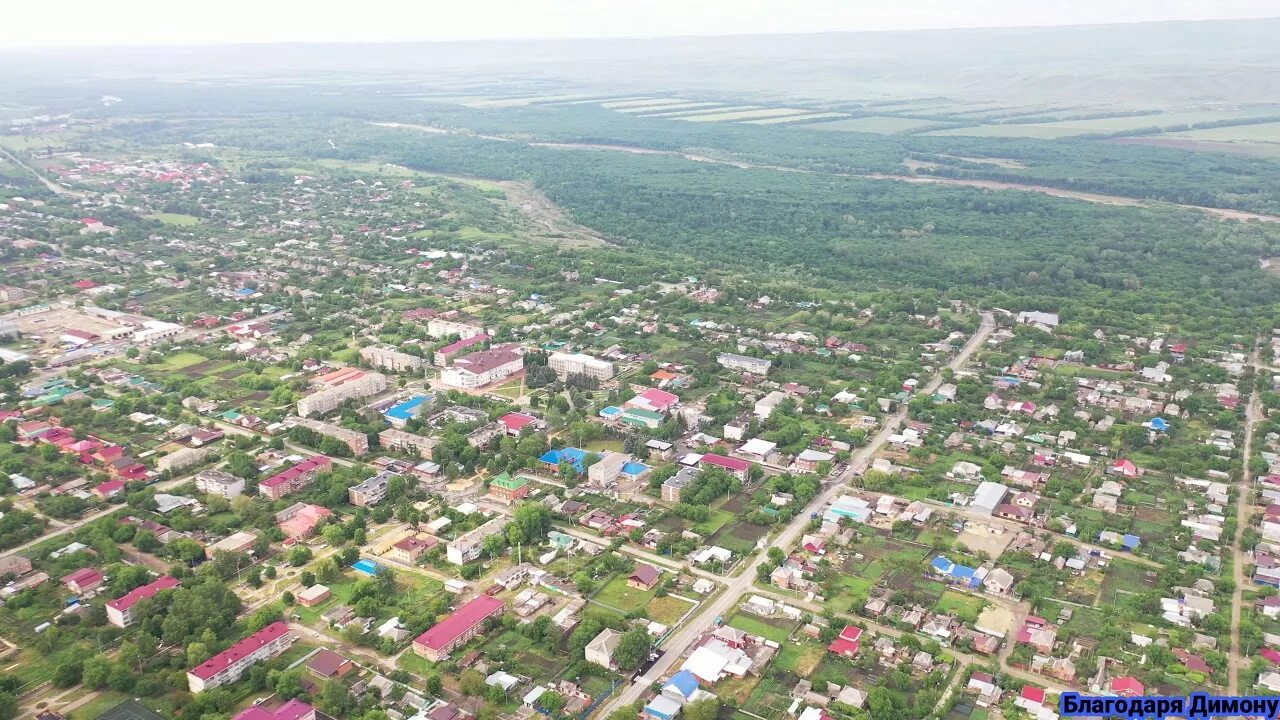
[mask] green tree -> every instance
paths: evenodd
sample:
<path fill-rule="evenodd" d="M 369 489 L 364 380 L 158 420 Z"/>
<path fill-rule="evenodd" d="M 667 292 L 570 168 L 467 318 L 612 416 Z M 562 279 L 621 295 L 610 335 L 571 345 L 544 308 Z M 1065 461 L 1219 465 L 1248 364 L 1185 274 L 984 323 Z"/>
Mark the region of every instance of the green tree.
<path fill-rule="evenodd" d="M 632 629 L 623 634 L 614 653 L 614 659 L 620 669 L 625 670 L 632 670 L 638 667 L 647 657 L 651 648 L 651 640 L 646 631 L 641 629 Z"/>

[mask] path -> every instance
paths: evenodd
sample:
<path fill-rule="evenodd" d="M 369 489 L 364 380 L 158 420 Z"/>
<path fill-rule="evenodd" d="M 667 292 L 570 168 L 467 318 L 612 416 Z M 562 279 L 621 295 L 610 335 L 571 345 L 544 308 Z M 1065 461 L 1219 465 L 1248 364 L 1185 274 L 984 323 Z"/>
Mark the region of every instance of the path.
<path fill-rule="evenodd" d="M 666 648 L 645 674 L 638 677 L 599 711 L 603 717 L 639 700 L 651 684 L 666 676 L 667 672 L 716 617 L 728 615 L 746 591 L 753 590 L 758 567 L 768 559 L 766 553 L 757 553 L 739 575 L 725 579 L 726 590 L 703 605 L 698 612 L 687 619 L 669 638 Z M 819 512 L 827 503 L 845 491 L 847 482 L 869 464 L 873 456 L 906 419 L 907 409 L 905 405 L 888 418 L 879 432 L 851 458 L 848 469 L 819 495 L 773 539 L 772 545 L 785 548 L 792 546 L 807 527 L 811 513 Z M 977 331 L 947 366 L 953 371 L 961 368 L 996 328 L 993 314 L 986 312 Z M 924 395 L 931 394 L 944 380 L 940 369 L 920 391 Z"/>
<path fill-rule="evenodd" d="M 745 169 L 756 169 L 919 184 L 934 184 L 969 187 L 994 191 L 1007 190 L 1037 193 L 1055 197 L 1116 206 L 1145 207 L 1173 207 L 1198 211 L 1224 219 L 1280 222 L 1280 216 L 1263 214 L 1233 209 L 1154 201 L 1131 197 L 1087 192 L 1026 183 L 921 175 L 904 175 L 885 173 L 847 173 L 815 170 L 715 157 L 683 152 L 614 144 L 528 142 L 500 136 L 480 134 L 465 130 L 448 129 L 430 126 L 390 122 L 376 122 L 371 124 L 383 127 L 409 129 L 436 134 L 454 134 L 501 142 L 525 142 L 528 146 L 572 150 L 615 152 L 643 155 L 660 155 Z"/>
<path fill-rule="evenodd" d="M 84 193 L 65 187 L 51 180 L 42 173 L 20 159 L 8 150 L 4 148 L 0 148 L 0 154 L 38 178 L 48 189 L 56 194 L 65 195 L 73 197 L 83 197 Z"/>
<path fill-rule="evenodd" d="M 1259 385 L 1262 379 L 1260 373 L 1260 348 L 1263 340 L 1257 337 L 1249 362 L 1255 371 L 1254 386 L 1247 405 L 1242 456 L 1242 470 L 1237 492 L 1237 525 L 1232 547 L 1233 555 L 1233 579 L 1235 586 L 1232 602 L 1231 621 L 1232 648 L 1228 660 L 1228 690 L 1231 695 L 1238 695 L 1239 677 L 1247 663 L 1243 655 L 1240 628 L 1243 611 L 1243 591 L 1248 581 L 1244 573 L 1244 562 L 1243 535 L 1248 523 L 1251 507 L 1252 476 L 1250 464 L 1256 424 L 1263 418 L 1259 389 Z"/>

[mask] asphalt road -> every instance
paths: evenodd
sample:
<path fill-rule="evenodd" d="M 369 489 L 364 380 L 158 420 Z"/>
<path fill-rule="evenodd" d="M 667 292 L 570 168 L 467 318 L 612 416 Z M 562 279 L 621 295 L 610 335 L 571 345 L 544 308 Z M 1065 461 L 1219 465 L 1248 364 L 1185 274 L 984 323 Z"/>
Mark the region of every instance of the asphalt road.
<path fill-rule="evenodd" d="M 651 684 L 667 676 L 672 666 L 713 622 L 716 617 L 729 615 L 744 593 L 752 588 L 759 566 L 768 560 L 766 554 L 758 553 L 737 576 L 725 579 L 726 589 L 685 622 L 667 641 L 666 648 L 648 670 L 617 695 L 601 711 L 602 717 L 637 701 L 648 689 Z M 906 405 L 887 418 L 879 432 L 851 458 L 848 469 L 838 477 L 781 531 L 770 543 L 775 546 L 788 549 L 798 540 L 808 525 L 811 513 L 820 512 L 832 499 L 848 491 L 847 483 L 869 465 L 874 455 L 902 425 L 908 415 Z M 980 328 L 946 366 L 953 371 L 963 367 L 975 351 L 985 342 L 995 327 L 994 317 L 989 313 L 983 313 Z M 925 395 L 931 394 L 943 383 L 943 374 L 939 370 L 919 392 Z"/>

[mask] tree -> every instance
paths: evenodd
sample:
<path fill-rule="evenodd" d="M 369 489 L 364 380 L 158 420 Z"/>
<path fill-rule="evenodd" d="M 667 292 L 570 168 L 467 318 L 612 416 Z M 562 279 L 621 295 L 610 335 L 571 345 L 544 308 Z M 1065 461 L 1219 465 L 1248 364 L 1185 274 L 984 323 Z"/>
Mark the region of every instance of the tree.
<path fill-rule="evenodd" d="M 52 678 L 54 685 L 61 688 L 70 687 L 78 684 L 81 680 L 83 668 L 82 662 L 73 659 L 60 663 L 55 667 Z"/>
<path fill-rule="evenodd" d="M 538 700 L 538 705 L 553 716 L 559 715 L 566 705 L 566 700 L 564 696 L 557 692 L 553 691 L 549 691 L 542 694 Z"/>
<path fill-rule="evenodd" d="M 683 709 L 683 714 L 686 720 L 715 720 L 719 712 L 720 706 L 720 699 L 713 697 L 700 700 L 687 704 Z"/>
<path fill-rule="evenodd" d="M 84 661 L 82 672 L 82 682 L 87 686 L 94 689 L 99 689 L 105 687 L 109 680 L 112 668 L 115 664 L 110 658 L 98 655 Z"/>
<path fill-rule="evenodd" d="M 459 677 L 459 690 L 462 694 L 473 697 L 483 697 L 487 689 L 484 675 L 473 669 L 467 669 Z"/>
<path fill-rule="evenodd" d="M 282 594 L 282 598 L 281 598 L 285 605 L 292 605 L 297 601 L 293 593 L 289 591 L 286 591 Z"/>
<path fill-rule="evenodd" d="M 632 629 L 623 634 L 614 653 L 614 659 L 620 669 L 631 670 L 638 668 L 647 657 L 651 647 L 650 637 L 644 629 Z"/>
<path fill-rule="evenodd" d="M 312 552 L 309 547 L 301 545 L 296 545 L 290 552 L 288 558 L 290 565 L 294 567 L 300 567 L 307 564 L 312 558 Z"/>

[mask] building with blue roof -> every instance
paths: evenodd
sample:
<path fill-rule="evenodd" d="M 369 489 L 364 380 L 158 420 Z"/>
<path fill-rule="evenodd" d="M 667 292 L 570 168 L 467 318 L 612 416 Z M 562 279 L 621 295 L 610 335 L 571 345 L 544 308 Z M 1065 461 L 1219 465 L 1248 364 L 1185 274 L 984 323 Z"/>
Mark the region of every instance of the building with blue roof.
<path fill-rule="evenodd" d="M 1141 538 L 1133 534 L 1125 534 L 1122 538 L 1122 544 L 1125 549 L 1132 551 L 1137 549 L 1141 543 Z"/>
<path fill-rule="evenodd" d="M 431 395 L 418 395 L 410 398 L 386 410 L 383 415 L 392 426 L 402 428 L 409 420 L 418 416 L 422 409 L 423 405 L 431 401 Z"/>
<path fill-rule="evenodd" d="M 1164 419 L 1160 417 L 1154 417 L 1147 422 L 1145 426 L 1152 430 L 1163 433 L 1169 429 L 1169 423 Z"/>
<path fill-rule="evenodd" d="M 585 472 L 584 461 L 588 453 L 580 448 L 567 447 L 559 450 L 549 450 L 538 459 L 543 463 L 549 466 L 552 472 L 557 472 L 561 463 L 567 461 L 571 463 L 578 474 Z"/>
<path fill-rule="evenodd" d="M 662 688 L 662 694 L 677 700 L 690 701 L 700 688 L 697 678 L 689 670 L 681 670 L 672 676 Z"/>
<path fill-rule="evenodd" d="M 957 564 L 951 561 L 944 556 L 938 556 L 931 561 L 931 565 L 938 574 L 946 576 L 949 581 L 971 588 L 976 588 L 980 586 L 981 580 L 977 569 Z"/>

